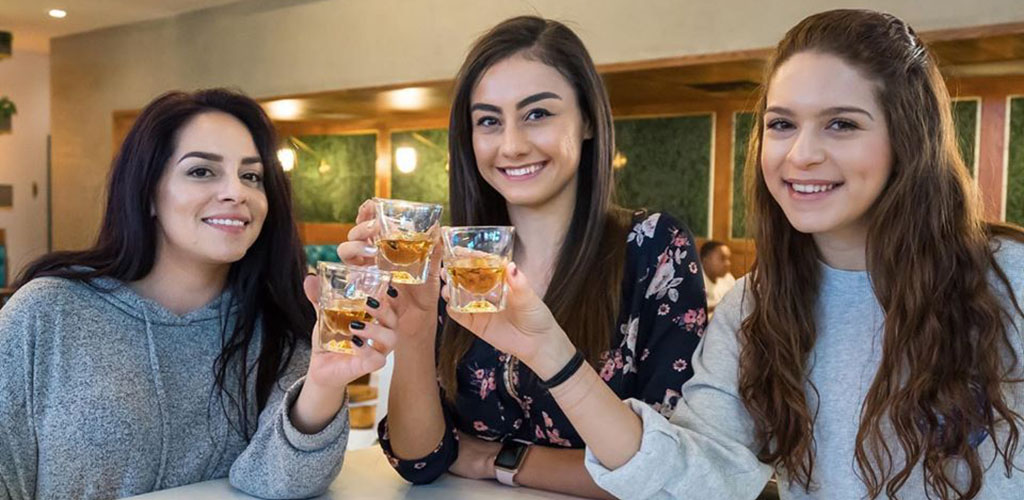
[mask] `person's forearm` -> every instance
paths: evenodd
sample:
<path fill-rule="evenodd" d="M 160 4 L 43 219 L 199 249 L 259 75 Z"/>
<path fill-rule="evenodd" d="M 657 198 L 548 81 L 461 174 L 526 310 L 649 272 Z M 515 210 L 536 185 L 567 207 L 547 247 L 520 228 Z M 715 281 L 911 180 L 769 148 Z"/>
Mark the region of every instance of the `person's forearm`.
<path fill-rule="evenodd" d="M 434 335 L 418 335 L 401 342 L 394 351 L 395 363 L 388 403 L 388 429 L 392 452 L 400 459 L 417 459 L 430 454 L 442 440 L 445 430 L 445 425 L 437 381 L 437 371 L 435 366 Z"/>
<path fill-rule="evenodd" d="M 606 468 L 613 469 L 620 467 L 636 454 L 640 447 L 643 429 L 641 420 L 608 386 L 588 363 L 584 363 L 568 380 L 551 389 L 550 393 L 588 447 Z M 576 349 L 564 333 L 553 332 L 549 338 L 553 341 L 526 364 L 543 380 L 549 380 L 568 364 Z"/>
<path fill-rule="evenodd" d="M 586 470 L 584 463 L 584 449 L 560 449 L 534 445 L 530 449 L 515 479 L 521 485 L 533 488 L 591 498 L 615 498 L 596 485 Z"/>
<path fill-rule="evenodd" d="M 614 470 L 629 461 L 640 448 L 643 430 L 641 419 L 609 388 L 589 364 L 585 364 L 569 379 L 551 390 L 552 395 L 563 412 L 595 456 L 606 468 Z"/>
<path fill-rule="evenodd" d="M 335 388 L 326 388 L 316 385 L 307 378 L 302 387 L 290 411 L 289 416 L 293 426 L 303 434 L 315 434 L 321 431 L 333 420 L 344 404 L 346 389 L 339 390 Z"/>

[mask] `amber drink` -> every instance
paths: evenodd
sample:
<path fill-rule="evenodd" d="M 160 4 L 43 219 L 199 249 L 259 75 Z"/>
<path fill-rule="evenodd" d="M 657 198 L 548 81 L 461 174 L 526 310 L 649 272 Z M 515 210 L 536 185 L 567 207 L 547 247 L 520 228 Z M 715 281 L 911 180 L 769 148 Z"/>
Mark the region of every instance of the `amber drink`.
<path fill-rule="evenodd" d="M 454 311 L 472 313 L 489 313 L 504 310 L 508 288 L 504 278 L 506 265 L 511 261 L 514 242 L 514 228 L 507 226 L 481 226 L 444 228 L 442 232 L 445 248 L 445 257 L 444 264 L 448 279 L 449 305 Z"/>
<path fill-rule="evenodd" d="M 401 200 L 375 199 L 375 204 L 379 229 L 375 242 L 377 249 L 376 265 L 379 269 L 391 272 L 393 283 L 419 284 L 424 282 L 429 268 L 431 254 L 436 244 L 442 207 L 436 204 L 420 203 Z"/>
<path fill-rule="evenodd" d="M 366 302 L 368 297 L 380 298 L 386 293 L 391 277 L 390 273 L 371 268 L 324 262 L 319 262 L 318 267 L 318 276 L 320 280 L 320 297 L 318 311 L 319 326 L 318 331 L 318 345 L 322 350 L 349 354 L 353 353 L 351 322 L 358 321 L 367 324 L 373 321 Z"/>

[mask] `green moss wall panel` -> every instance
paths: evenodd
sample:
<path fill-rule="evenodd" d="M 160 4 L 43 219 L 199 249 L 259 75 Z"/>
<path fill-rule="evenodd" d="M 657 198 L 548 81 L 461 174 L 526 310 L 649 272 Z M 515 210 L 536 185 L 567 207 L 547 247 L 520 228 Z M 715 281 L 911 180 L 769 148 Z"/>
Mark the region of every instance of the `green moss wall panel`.
<path fill-rule="evenodd" d="M 731 219 L 731 237 L 737 239 L 750 237 L 746 227 L 746 198 L 744 172 L 750 134 L 754 124 L 754 113 L 736 113 L 733 128 L 733 149 L 732 153 L 733 169 Z"/>
<path fill-rule="evenodd" d="M 663 118 L 615 120 L 616 147 L 627 159 L 627 164 L 616 172 L 617 203 L 633 209 L 641 208 L 666 211 L 685 222 L 694 234 L 700 236 L 708 236 L 709 207 L 713 130 L 713 114 Z"/>
<path fill-rule="evenodd" d="M 436 203 L 444 205 L 443 220 L 445 224 L 449 221 L 448 184 L 448 156 L 447 152 L 448 142 L 448 134 L 446 129 L 434 129 L 391 133 L 392 150 L 391 193 L 392 198 L 413 201 Z M 400 172 L 394 162 L 395 152 L 400 147 L 414 147 L 417 155 L 417 167 L 412 173 Z"/>
<path fill-rule="evenodd" d="M 366 199 L 373 197 L 376 153 L 376 134 L 354 135 L 302 136 L 297 138 L 298 144 L 296 165 L 290 175 L 294 194 L 294 202 L 299 220 L 306 222 L 336 222 L 349 223 L 354 222 L 359 205 Z"/>
<path fill-rule="evenodd" d="M 976 99 L 953 100 L 952 107 L 952 112 L 959 149 L 962 157 L 972 176 L 976 176 L 977 168 L 977 144 L 979 125 L 980 102 Z"/>
<path fill-rule="evenodd" d="M 1024 225 L 1024 97 L 1010 99 L 1009 110 L 1009 126 L 1006 201 L 1006 220 L 1017 224 Z"/>

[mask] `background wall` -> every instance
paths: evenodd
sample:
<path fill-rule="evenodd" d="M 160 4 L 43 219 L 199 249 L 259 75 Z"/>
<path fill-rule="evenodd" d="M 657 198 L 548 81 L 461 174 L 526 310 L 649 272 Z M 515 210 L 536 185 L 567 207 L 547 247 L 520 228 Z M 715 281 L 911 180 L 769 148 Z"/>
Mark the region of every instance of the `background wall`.
<path fill-rule="evenodd" d="M 104 182 L 112 153 L 112 111 L 138 108 L 166 89 L 232 85 L 258 97 L 451 78 L 473 39 L 500 20 L 516 14 L 534 13 L 571 22 L 599 64 L 768 47 L 775 43 L 784 30 L 809 13 L 835 7 L 854 5 L 887 10 L 908 19 L 919 31 L 1012 22 L 1024 20 L 1024 4 L 1018 0 L 991 0 L 984 2 L 937 0 L 924 6 L 915 0 L 880 0 L 853 2 L 832 0 L 770 0 L 758 3 L 756 16 L 751 14 L 749 0 L 722 0 L 715 2 L 575 0 L 492 1 L 466 0 L 253 0 L 165 19 L 55 39 L 51 43 L 52 81 L 54 247 L 59 249 L 80 248 L 91 243 L 99 223 Z"/>
<path fill-rule="evenodd" d="M 449 224 L 450 218 L 448 187 L 448 156 L 447 152 L 448 138 L 447 129 L 432 129 L 397 132 L 391 134 L 391 156 L 392 160 L 391 185 L 391 197 L 398 199 L 435 203 L 441 204 L 444 208 L 442 215 L 443 224 Z M 413 147 L 417 154 L 417 167 L 412 173 L 400 172 L 394 162 L 395 150 L 400 147 Z"/>
<path fill-rule="evenodd" d="M 361 202 L 373 196 L 376 134 L 359 134 L 355 135 L 331 135 L 301 136 L 294 139 L 297 154 L 295 167 L 290 173 L 297 219 L 308 222 L 352 222 Z"/>
<path fill-rule="evenodd" d="M 13 279 L 23 265 L 47 250 L 47 172 L 47 138 L 50 128 L 50 78 L 49 57 L 44 54 L 20 50 L 16 38 L 12 57 L 0 61 L 0 96 L 6 95 L 17 105 L 18 113 L 13 117 L 12 134 L 0 134 L 0 184 L 13 185 L 13 208 L 0 208 L 0 227 L 6 232 L 7 265 L 9 278 Z M 95 168 L 92 175 L 104 175 L 105 168 Z"/>
<path fill-rule="evenodd" d="M 1009 112 L 1010 116 L 1009 123 L 1009 148 L 1007 156 L 1008 166 L 1006 171 L 1007 179 L 1007 198 L 1005 210 L 1005 219 L 1024 226 L 1024 97 L 1010 98 Z"/>

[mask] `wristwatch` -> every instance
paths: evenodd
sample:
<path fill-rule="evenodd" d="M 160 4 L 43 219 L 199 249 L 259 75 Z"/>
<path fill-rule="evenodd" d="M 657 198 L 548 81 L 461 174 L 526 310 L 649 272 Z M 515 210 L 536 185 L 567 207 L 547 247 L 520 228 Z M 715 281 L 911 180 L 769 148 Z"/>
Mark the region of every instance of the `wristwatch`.
<path fill-rule="evenodd" d="M 531 442 L 515 439 L 510 439 L 503 442 L 500 450 L 496 457 L 494 462 L 496 478 L 500 483 L 511 486 L 520 486 L 515 481 L 515 477 L 525 459 L 529 447 Z"/>

